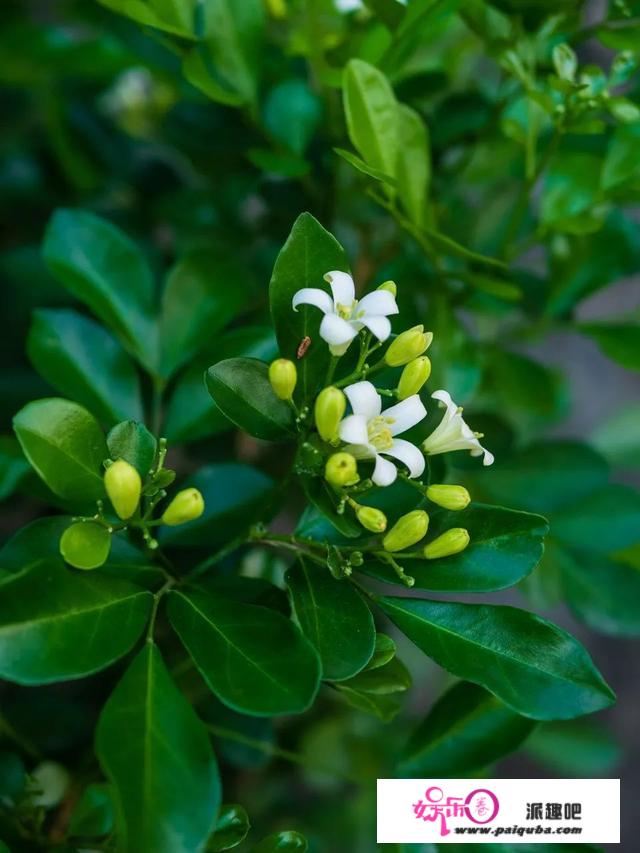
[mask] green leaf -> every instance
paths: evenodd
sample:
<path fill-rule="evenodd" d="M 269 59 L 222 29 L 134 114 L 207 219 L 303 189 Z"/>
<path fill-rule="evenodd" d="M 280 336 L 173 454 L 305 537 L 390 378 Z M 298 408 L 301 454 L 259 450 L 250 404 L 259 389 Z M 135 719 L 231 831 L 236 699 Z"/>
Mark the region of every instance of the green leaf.
<path fill-rule="evenodd" d="M 169 618 L 206 682 L 219 699 L 235 710 L 257 716 L 272 716 L 280 714 L 300 713 L 310 707 L 317 693 L 320 677 L 320 662 L 314 649 L 289 619 L 268 608 L 236 602 L 228 598 L 194 591 L 184 592 L 171 591 L 169 598 Z"/>
<path fill-rule="evenodd" d="M 602 170 L 602 187 L 606 191 L 618 188 L 624 188 L 625 184 L 635 182 L 640 176 L 640 163 L 638 162 L 637 151 L 640 140 L 640 123 L 619 125 L 613 132 L 608 147 Z"/>
<path fill-rule="evenodd" d="M 568 506 L 553 517 L 552 534 L 564 544 L 577 549 L 587 550 L 595 554 L 607 554 L 624 549 L 640 541 L 640 492 L 630 487 L 611 483 L 580 501 Z"/>
<path fill-rule="evenodd" d="M 25 454 L 31 465 L 54 493 L 60 497 L 73 501 L 93 501 L 103 497 L 102 462 L 108 455 L 105 439 L 98 423 L 88 411 L 75 403 L 59 398 L 48 398 L 28 403 L 13 419 L 14 430 Z"/>
<path fill-rule="evenodd" d="M 640 322 L 631 323 L 615 322 L 607 323 L 592 323 L 582 324 L 578 327 L 581 332 L 594 339 L 605 355 L 629 370 L 640 371 Z"/>
<path fill-rule="evenodd" d="M 403 663 L 397 658 L 393 657 L 382 665 L 366 669 L 349 680 L 337 683 L 334 685 L 351 706 L 376 717 L 385 723 L 390 722 L 402 708 L 403 694 L 412 686 L 411 675 Z"/>
<path fill-rule="evenodd" d="M 307 840 L 300 833 L 293 831 L 282 831 L 264 838 L 255 846 L 251 849 L 251 853 L 306 853 L 308 846 Z"/>
<path fill-rule="evenodd" d="M 306 287 L 328 289 L 323 277 L 328 272 L 336 270 L 349 272 L 349 267 L 344 250 L 333 236 L 309 213 L 303 213 L 297 218 L 287 239 L 276 260 L 269 287 L 271 313 L 281 356 L 295 361 L 298 372 L 297 396 L 303 401 L 309 401 L 326 374 L 330 358 L 328 346 L 319 336 L 319 329 L 323 314 L 316 307 L 303 305 L 295 312 L 292 307 L 292 299 L 297 291 Z M 303 357 L 298 360 L 297 351 L 305 337 L 310 337 L 310 344 Z"/>
<path fill-rule="evenodd" d="M 37 310 L 27 341 L 28 355 L 35 368 L 56 390 L 86 406 L 98 419 L 109 425 L 128 417 L 142 418 L 142 409 L 139 382 L 134 365 L 129 356 L 103 327 L 73 310 Z"/>
<path fill-rule="evenodd" d="M 457 512 L 439 511 L 432 513 L 426 543 L 452 527 L 467 528 L 471 537 L 470 545 L 459 554 L 432 560 L 412 559 L 403 561 L 401 555 L 396 558 L 408 574 L 414 577 L 416 588 L 444 591 L 482 592 L 502 589 L 515 585 L 533 570 L 540 560 L 543 550 L 543 539 L 548 530 L 547 521 L 540 516 L 474 503 L 465 510 Z M 389 566 L 376 560 L 367 560 L 361 571 L 387 582 L 398 583 L 397 575 Z"/>
<path fill-rule="evenodd" d="M 202 468 L 182 486 L 196 488 L 202 493 L 205 503 L 204 513 L 197 519 L 177 527 L 163 528 L 160 537 L 162 542 L 171 546 L 200 546 L 212 548 L 228 542 L 248 529 L 255 520 L 262 515 L 274 496 L 274 484 L 272 480 L 257 470 L 248 466 L 234 463 L 223 463 Z"/>
<path fill-rule="evenodd" d="M 270 326 L 258 327 L 244 326 L 224 334 L 209 352 L 195 360 L 178 380 L 169 402 L 164 432 L 170 443 L 186 442 L 217 434 L 234 426 L 212 400 L 203 380 L 203 374 L 210 364 L 233 357 L 242 356 L 250 357 L 269 362 L 277 357 L 277 347 L 273 330 Z"/>
<path fill-rule="evenodd" d="M 169 377 L 181 366 L 193 358 L 204 345 L 218 334 L 236 314 L 242 303 L 244 288 L 242 273 L 237 264 L 215 252 L 200 249 L 185 255 L 170 271 L 163 294 L 160 324 L 161 356 L 161 370 L 164 376 Z"/>
<path fill-rule="evenodd" d="M 483 686 L 520 714 L 540 720 L 571 718 L 599 710 L 612 704 L 615 696 L 596 669 L 585 649 L 568 633 L 534 614 L 511 607 L 384 597 L 377 601 L 385 613 L 423 652 L 433 658 L 439 665 L 461 678 Z"/>
<path fill-rule="evenodd" d="M 322 119 L 322 103 L 316 94 L 302 78 L 293 78 L 279 83 L 270 90 L 263 107 L 263 118 L 265 127 L 275 141 L 284 147 L 302 156 L 315 134 Z"/>
<path fill-rule="evenodd" d="M 392 30 L 396 29 L 402 20 L 406 12 L 406 7 L 397 0 L 364 0 L 364 5 L 372 11 L 381 21 L 386 26 Z"/>
<path fill-rule="evenodd" d="M 0 436 L 0 501 L 4 500 L 12 495 L 30 469 L 29 465 L 24 458 L 19 443 L 11 436 Z"/>
<path fill-rule="evenodd" d="M 532 733 L 525 746 L 526 753 L 540 763 L 552 769 L 561 776 L 576 778 L 607 776 L 613 773 L 623 756 L 621 747 L 612 733 L 601 725 L 591 720 L 577 720 L 557 723 L 547 723 L 540 726 Z"/>
<path fill-rule="evenodd" d="M 240 805 L 236 804 L 229 805 L 223 804 L 217 819 L 215 830 L 206 847 L 207 853 L 219 853 L 234 848 L 246 838 L 251 826 L 246 810 Z"/>
<path fill-rule="evenodd" d="M 347 64 L 344 74 L 344 107 L 349 137 L 354 146 L 367 164 L 384 173 L 395 177 L 397 164 L 399 145 L 398 130 L 398 105 L 390 84 L 385 75 L 375 67 L 359 59 L 351 59 Z"/>
<path fill-rule="evenodd" d="M 79 801 L 74 810 L 69 827 L 69 835 L 79 837 L 98 838 L 110 834 L 113 828 L 115 817 L 115 811 L 112 792 L 108 785 L 94 783 L 88 785 L 84 790 Z"/>
<path fill-rule="evenodd" d="M 154 285 L 149 267 L 143 254 L 120 230 L 107 221 L 85 211 L 62 209 L 54 214 L 47 228 L 43 249 L 45 261 L 51 272 L 70 293 L 85 303 L 102 321 L 116 332 L 127 348 L 139 358 L 144 366 L 153 370 L 157 360 L 157 330 L 154 318 Z"/>
<path fill-rule="evenodd" d="M 347 150 L 339 148 L 333 148 L 334 152 L 346 162 L 364 174 L 386 184 L 391 187 L 395 187 L 397 183 L 396 179 L 392 176 L 386 174 L 370 165 L 353 153 Z"/>
<path fill-rule="evenodd" d="M 520 410 L 530 417 L 546 420 L 558 415 L 564 404 L 560 375 L 539 362 L 515 352 L 495 348 L 490 351 L 490 358 L 486 374 L 490 379 L 492 389 L 501 408 Z"/>
<path fill-rule="evenodd" d="M 149 615 L 152 599 L 151 594 L 130 583 L 92 573 L 80 573 L 67 569 L 61 561 L 45 560 L 3 582 L 0 600 L 0 675 L 8 680 L 27 685 L 42 684 L 82 677 L 105 668 L 126 653 L 140 636 Z"/>
<path fill-rule="evenodd" d="M 419 227 L 425 225 L 427 196 L 431 177 L 431 163 L 428 130 L 420 115 L 408 106 L 401 104 L 398 108 L 398 132 L 399 142 L 396 172 L 398 187 L 398 194 L 412 222 Z"/>
<path fill-rule="evenodd" d="M 330 524 L 346 538 L 357 538 L 362 534 L 363 530 L 356 520 L 346 513 L 341 514 L 337 513 L 335 495 L 326 481 L 318 476 L 302 476 L 301 481 L 306 497 Z"/>
<path fill-rule="evenodd" d="M 123 459 L 133 466 L 143 478 L 148 474 L 154 463 L 157 447 L 156 439 L 142 423 L 138 423 L 133 420 L 128 420 L 114 426 L 107 436 L 107 445 L 110 457 L 114 460 Z"/>
<path fill-rule="evenodd" d="M 640 466 L 640 431 L 638 427 L 640 420 L 640 403 L 632 403 L 612 413 L 610 417 L 598 425 L 591 436 L 591 440 L 597 450 L 605 456 L 612 464 L 622 467 L 631 467 L 636 468 Z"/>
<path fill-rule="evenodd" d="M 411 735 L 401 755 L 398 768 L 398 775 L 421 778 L 455 778 L 472 776 L 516 749 L 528 737 L 535 725 L 532 721 L 515 713 L 492 694 L 477 685 L 466 682 L 459 682 L 451 688 L 438 700 L 424 720 Z"/>
<path fill-rule="evenodd" d="M 598 157 L 584 152 L 566 150 L 555 156 L 544 183 L 541 207 L 541 218 L 543 224 L 561 232 L 582 234 L 597 230 L 601 224 L 601 219 L 597 214 L 597 208 L 600 192 L 600 179 L 603 161 Z"/>
<path fill-rule="evenodd" d="M 209 368 L 206 374 L 206 383 L 210 394 L 217 406 L 228 419 L 254 437 L 274 441 L 286 440 L 294 435 L 294 417 L 290 404 L 276 397 L 268 378 L 268 366 L 256 359 L 244 358 L 231 358 L 220 362 Z"/>
<path fill-rule="evenodd" d="M 172 34 L 188 38 L 195 38 L 194 28 L 196 9 L 198 4 L 197 0 L 98 0 L 102 5 L 145 26 L 150 26 Z"/>
<path fill-rule="evenodd" d="M 322 664 L 323 678 L 338 681 L 350 678 L 366 666 L 373 654 L 375 642 L 375 629 L 371 612 L 351 582 L 335 580 L 326 568 L 300 560 L 287 572 L 286 581 L 292 601 L 297 621 L 303 633 L 317 650 Z"/>
<path fill-rule="evenodd" d="M 96 749 L 99 760 L 116 793 L 119 830 L 119 849 L 125 853 L 152 851 L 156 853 L 191 853 L 202 848 L 212 829 L 220 802 L 220 784 L 217 767 L 206 730 L 183 695 L 174 684 L 155 645 L 147 642 L 122 677 L 101 713 L 96 734 Z"/>
<path fill-rule="evenodd" d="M 376 636 L 374 651 L 372 656 L 366 667 L 366 671 L 383 666 L 395 657 L 396 651 L 396 644 L 392 638 L 382 633 L 377 633 Z"/>

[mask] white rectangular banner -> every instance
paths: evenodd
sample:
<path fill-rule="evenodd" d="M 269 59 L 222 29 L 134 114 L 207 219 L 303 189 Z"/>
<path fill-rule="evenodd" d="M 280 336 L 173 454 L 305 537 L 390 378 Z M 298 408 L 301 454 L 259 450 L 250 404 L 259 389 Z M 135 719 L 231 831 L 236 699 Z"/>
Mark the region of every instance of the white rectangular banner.
<path fill-rule="evenodd" d="M 620 779 L 379 779 L 377 783 L 377 843 L 531 843 L 620 843 Z"/>

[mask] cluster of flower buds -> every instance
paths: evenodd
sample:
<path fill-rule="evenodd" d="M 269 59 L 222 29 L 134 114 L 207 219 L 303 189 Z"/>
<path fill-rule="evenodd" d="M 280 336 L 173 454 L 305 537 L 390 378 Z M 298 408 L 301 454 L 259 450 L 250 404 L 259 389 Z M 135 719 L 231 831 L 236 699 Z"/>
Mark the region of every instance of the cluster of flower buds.
<path fill-rule="evenodd" d="M 189 488 L 179 491 L 166 507 L 159 518 L 153 518 L 155 508 L 167 495 L 165 488 L 175 479 L 175 472 L 163 467 L 166 454 L 166 442 L 161 438 L 157 464 L 147 474 L 144 481 L 135 467 L 125 459 L 109 460 L 105 461 L 104 488 L 118 522 L 106 515 L 102 501 L 98 501 L 98 510 L 94 516 L 75 518 L 60 539 L 60 552 L 67 563 L 76 568 L 86 570 L 98 568 L 106 562 L 109 556 L 114 532 L 126 529 L 138 532 L 149 549 L 154 550 L 159 546 L 149 530 L 159 525 L 177 526 L 195 520 L 204 513 L 204 498 L 196 488 Z"/>

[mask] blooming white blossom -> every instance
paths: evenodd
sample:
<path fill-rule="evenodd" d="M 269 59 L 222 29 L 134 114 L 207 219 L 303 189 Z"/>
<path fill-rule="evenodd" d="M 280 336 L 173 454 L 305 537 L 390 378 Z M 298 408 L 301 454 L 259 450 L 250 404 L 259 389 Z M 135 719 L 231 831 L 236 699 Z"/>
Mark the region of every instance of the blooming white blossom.
<path fill-rule="evenodd" d="M 387 316 L 398 313 L 398 308 L 393 294 L 387 290 L 376 290 L 366 295 L 360 301 L 356 300 L 354 282 L 350 275 L 341 271 L 331 271 L 324 274 L 324 279 L 331 285 L 332 297 L 324 290 L 317 288 L 303 288 L 293 296 L 292 306 L 295 311 L 300 304 L 312 305 L 320 309 L 324 314 L 320 327 L 320 335 L 328 344 L 333 355 L 342 355 L 361 329 L 368 328 L 379 341 L 385 341 L 391 333 L 391 324 Z"/>
<path fill-rule="evenodd" d="M 468 449 L 473 457 L 483 455 L 483 463 L 486 467 L 494 462 L 494 456 L 480 444 L 481 434 L 473 432 L 462 417 L 462 407 L 458 407 L 446 390 L 437 390 L 431 396 L 442 403 L 446 408 L 442 421 L 431 434 L 422 444 L 423 451 L 430 455 L 434 455 L 451 451 Z"/>
<path fill-rule="evenodd" d="M 394 437 L 413 427 L 426 416 L 426 410 L 418 395 L 413 395 L 382 412 L 382 399 L 370 381 L 361 381 L 348 386 L 344 390 L 354 412 L 342 420 L 339 429 L 340 438 L 349 444 L 344 449 L 358 459 L 370 458 L 376 460 L 372 478 L 373 482 L 380 486 L 387 486 L 394 482 L 397 476 L 396 465 L 383 456 L 389 456 L 403 463 L 408 468 L 410 478 L 420 477 L 425 467 L 425 460 L 420 450 L 408 441 Z"/>

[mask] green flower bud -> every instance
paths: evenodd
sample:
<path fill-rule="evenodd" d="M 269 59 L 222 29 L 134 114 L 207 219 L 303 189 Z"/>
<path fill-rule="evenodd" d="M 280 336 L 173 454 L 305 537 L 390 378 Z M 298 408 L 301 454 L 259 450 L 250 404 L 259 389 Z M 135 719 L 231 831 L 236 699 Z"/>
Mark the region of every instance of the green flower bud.
<path fill-rule="evenodd" d="M 115 511 L 119 518 L 125 520 L 130 518 L 136 510 L 140 499 L 142 484 L 140 476 L 134 467 L 123 459 L 119 459 L 107 468 L 104 477 L 105 489 Z"/>
<path fill-rule="evenodd" d="M 315 403 L 314 412 L 316 427 L 322 439 L 329 442 L 338 438 L 338 428 L 346 410 L 347 400 L 343 392 L 337 388 L 330 386 L 320 392 Z"/>
<path fill-rule="evenodd" d="M 434 503 L 446 509 L 456 511 L 464 509 L 468 506 L 471 500 L 470 494 L 465 487 L 457 485 L 445 485 L 435 484 L 429 486 L 426 491 L 426 497 Z"/>
<path fill-rule="evenodd" d="M 199 518 L 202 514 L 205 506 L 203 497 L 199 490 L 192 488 L 187 488 L 177 493 L 163 513 L 161 519 L 164 524 L 171 526 L 177 526 Z"/>
<path fill-rule="evenodd" d="M 327 461 L 325 468 L 325 479 L 332 485 L 338 487 L 355 485 L 359 479 L 356 460 L 350 453 L 344 452 L 340 452 L 332 455 Z"/>
<path fill-rule="evenodd" d="M 408 363 L 404 368 L 400 378 L 397 390 L 397 395 L 399 400 L 403 400 L 419 392 L 429 377 L 431 372 L 431 364 L 430 359 L 426 356 L 421 356 Z"/>
<path fill-rule="evenodd" d="M 387 526 L 387 520 L 385 515 L 381 510 L 368 506 L 358 505 L 355 510 L 358 521 L 365 529 L 373 533 L 381 533 L 385 531 Z"/>
<path fill-rule="evenodd" d="M 395 298 L 397 295 L 397 287 L 394 281 L 388 280 L 379 286 L 376 290 L 388 290 Z"/>
<path fill-rule="evenodd" d="M 46 809 L 50 809 L 56 806 L 63 800 L 71 782 L 71 778 L 66 768 L 57 762 L 45 761 L 38 765 L 30 772 L 25 791 L 29 794 L 29 801 L 32 806 L 36 806 Z"/>
<path fill-rule="evenodd" d="M 417 325 L 399 335 L 392 341 L 385 354 L 385 361 L 389 366 L 396 367 L 405 365 L 425 352 L 430 345 L 433 339 L 433 333 L 424 331 L 423 325 Z"/>
<path fill-rule="evenodd" d="M 275 360 L 270 364 L 268 374 L 270 383 L 277 397 L 282 400 L 290 400 L 297 383 L 297 372 L 295 364 L 291 361 L 286 359 L 281 358 Z"/>
<path fill-rule="evenodd" d="M 424 510 L 416 510 L 406 514 L 398 520 L 387 534 L 383 540 L 383 546 L 385 550 L 392 552 L 401 551 L 419 542 L 425 535 L 428 529 L 429 521 L 429 516 Z"/>
<path fill-rule="evenodd" d="M 111 543 L 111 535 L 108 529 L 99 523 L 91 522 L 76 522 L 65 530 L 60 539 L 59 550 L 66 562 L 75 568 L 86 570 L 98 568 L 106 562 L 110 551 Z"/>
<path fill-rule="evenodd" d="M 435 559 L 448 556 L 453 555 L 462 551 L 467 547 L 470 541 L 470 537 L 468 531 L 463 528 L 451 528 L 424 547 L 423 554 L 428 559 Z"/>

